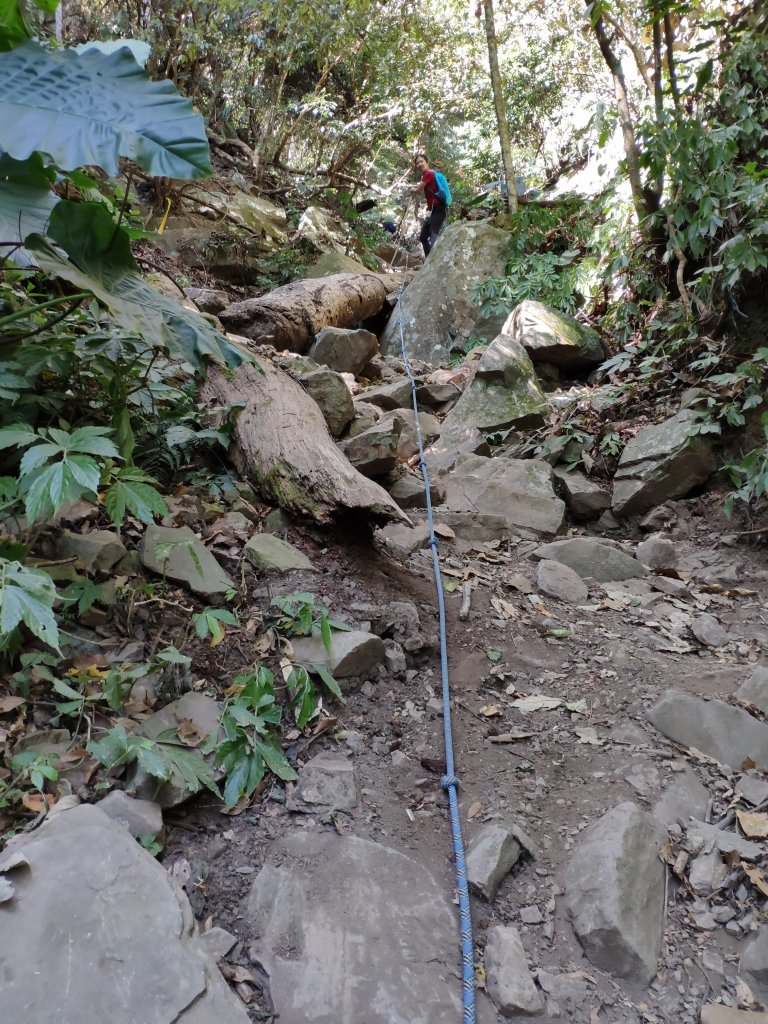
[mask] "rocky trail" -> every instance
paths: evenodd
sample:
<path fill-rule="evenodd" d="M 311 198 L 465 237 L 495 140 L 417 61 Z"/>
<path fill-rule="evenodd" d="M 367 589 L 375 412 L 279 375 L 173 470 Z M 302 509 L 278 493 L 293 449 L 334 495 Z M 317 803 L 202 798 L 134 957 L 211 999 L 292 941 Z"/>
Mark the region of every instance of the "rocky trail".
<path fill-rule="evenodd" d="M 768 923 L 765 918 L 768 817 L 768 560 L 759 537 L 741 536 L 723 517 L 717 491 L 700 492 L 718 464 L 710 441 L 690 431 L 697 395 L 687 392 L 654 424 L 641 409 L 611 480 L 572 468 L 571 459 L 520 458 L 527 436 L 567 403 L 607 401 L 608 391 L 585 381 L 605 356 L 597 334 L 537 303 L 525 302 L 494 328 L 491 343 L 451 367 L 447 339 L 480 329 L 466 292 L 498 229 L 462 223 L 449 226 L 380 337 L 349 322 L 313 330 L 307 355 L 262 346 L 263 307 L 230 313 L 280 395 L 299 384 L 323 415 L 310 428 L 283 418 L 277 455 L 265 452 L 245 415 L 234 438 L 232 485 L 215 499 L 191 486 L 169 498 L 170 515 L 157 526 L 129 525 L 121 537 L 103 528 L 98 507 L 82 502 L 67 511 L 50 540 L 49 559 L 131 591 L 131 599 L 80 617 L 66 651 L 73 673 L 141 661 L 173 642 L 193 662 L 133 681 L 118 723 L 131 735 L 155 738 L 170 729 L 197 759 L 222 743 L 220 705 L 247 666 L 325 665 L 342 687 L 344 701 L 327 698 L 303 729 L 284 718 L 283 742 L 298 778 L 283 782 L 271 775 L 228 813 L 206 788 L 190 799 L 186 776 L 164 783 L 119 762 L 103 773 L 85 749 L 81 722 L 51 724 L 52 707 L 38 706 L 32 729 L 21 729 L 17 703 L 2 704 L 2 741 L 53 756 L 60 778 L 35 813 L 46 821 L 11 838 L 0 858 L 0 1001 L 3 1020 L 63 1024 L 82 1019 L 138 1024 L 243 1024 L 249 1020 L 299 1024 L 441 1024 L 461 1019 L 458 918 L 449 823 L 440 779 L 445 770 L 437 618 L 410 388 L 393 343 L 398 314 L 412 355 L 445 584 L 455 744 L 474 924 L 478 1019 L 605 1024 L 759 1024 L 768 1018 Z M 329 652 L 318 635 L 280 635 L 269 610 L 288 595 L 314 595 L 336 623 Z M 291 451 L 330 448 L 360 475 L 332 494 L 324 464 L 315 478 L 291 465 Z M 190 612 L 230 605 L 233 590 L 240 594 L 237 623 L 216 646 L 189 631 Z M 339 506 L 374 510 L 375 531 L 336 517 Z M 240 372 L 219 379 L 214 399 L 248 381 Z M 395 302 L 385 286 L 379 304 Z"/>

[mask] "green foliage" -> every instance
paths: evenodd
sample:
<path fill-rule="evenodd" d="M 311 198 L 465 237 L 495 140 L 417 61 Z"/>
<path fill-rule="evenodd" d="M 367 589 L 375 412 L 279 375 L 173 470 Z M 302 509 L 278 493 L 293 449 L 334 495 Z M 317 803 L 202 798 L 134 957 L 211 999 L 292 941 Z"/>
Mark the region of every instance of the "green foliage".
<path fill-rule="evenodd" d="M 243 796 L 250 797 L 269 769 L 283 781 L 293 781 L 298 777 L 286 758 L 275 730 L 280 721 L 281 712 L 275 701 L 273 673 L 259 665 L 251 671 L 237 676 L 232 687 L 237 692 L 227 699 L 221 718 L 224 740 L 217 751 L 216 764 L 223 769 L 227 777 L 222 796 L 227 810 L 233 808 Z"/>
<path fill-rule="evenodd" d="M 127 511 L 144 523 L 149 524 L 153 522 L 155 516 L 163 516 L 169 514 L 165 501 L 155 488 L 156 480 L 134 465 L 128 465 L 114 470 L 110 475 L 111 482 L 104 495 L 104 506 L 113 523 L 119 528 Z"/>
<path fill-rule="evenodd" d="M 207 607 L 200 612 L 193 614 L 192 620 L 196 634 L 201 640 L 210 637 L 210 646 L 215 648 L 223 639 L 225 634 L 224 625 L 237 626 L 238 621 L 234 614 L 225 609 Z"/>
<path fill-rule="evenodd" d="M 54 649 L 59 649 L 59 633 L 53 609 L 56 598 L 56 589 L 51 577 L 44 571 L 25 566 L 18 562 L 0 558 L 0 654 L 12 649 L 18 639 L 18 629 L 22 623 L 37 637 Z"/>
<path fill-rule="evenodd" d="M 765 444 L 747 453 L 741 460 L 725 466 L 734 487 L 733 493 L 727 496 L 725 503 L 725 513 L 731 517 L 736 500 L 750 506 L 757 506 L 762 504 L 768 491 L 768 411 L 761 415 L 761 422 L 766 440 Z"/>

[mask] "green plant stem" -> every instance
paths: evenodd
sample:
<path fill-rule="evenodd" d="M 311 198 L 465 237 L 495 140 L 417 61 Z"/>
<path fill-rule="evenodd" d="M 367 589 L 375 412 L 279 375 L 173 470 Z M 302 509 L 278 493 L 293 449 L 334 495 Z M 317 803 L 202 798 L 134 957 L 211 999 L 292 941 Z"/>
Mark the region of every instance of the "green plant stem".
<path fill-rule="evenodd" d="M 87 298 L 93 298 L 92 292 L 82 292 L 49 300 L 43 303 L 22 309 L 0 318 L 0 329 L 15 321 L 29 316 L 35 313 L 66 303 L 80 302 Z"/>

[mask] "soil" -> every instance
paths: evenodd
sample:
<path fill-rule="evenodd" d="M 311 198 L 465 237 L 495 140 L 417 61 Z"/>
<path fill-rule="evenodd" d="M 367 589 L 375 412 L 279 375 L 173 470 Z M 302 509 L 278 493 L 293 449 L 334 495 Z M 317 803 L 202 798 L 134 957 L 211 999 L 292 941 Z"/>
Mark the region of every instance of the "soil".
<path fill-rule="evenodd" d="M 587 962 L 566 918 L 562 900 L 564 871 L 580 832 L 611 807 L 626 799 L 648 809 L 659 796 L 659 786 L 689 763 L 713 796 L 712 821 L 725 815 L 736 777 L 716 763 L 670 744 L 647 723 L 646 712 L 668 687 L 726 700 L 768 652 L 768 623 L 764 613 L 768 581 L 768 557 L 759 537 L 739 543 L 720 514 L 718 495 L 679 504 L 682 514 L 673 536 L 679 558 L 697 555 L 733 567 L 738 583 L 709 583 L 684 569 L 694 601 L 679 602 L 659 594 L 645 610 L 636 603 L 649 584 L 592 584 L 586 605 L 574 608 L 536 593 L 536 542 L 521 537 L 504 544 L 440 541 L 446 583 L 474 582 L 469 619 L 460 621 L 461 587 L 446 595 L 454 742 L 465 840 L 499 811 L 515 818 L 541 848 L 518 863 L 492 905 L 472 897 L 476 949 L 482 950 L 489 925 L 509 922 L 518 927 L 532 966 L 556 973 L 579 972 L 588 983 L 588 999 L 573 1009 L 575 1020 L 616 1023 L 642 1020 L 664 1024 L 698 1021 L 701 1003 L 720 994 L 720 981 L 701 965 L 702 950 L 715 950 L 725 957 L 727 977 L 749 930 L 759 919 L 763 898 L 744 887 L 717 895 L 716 902 L 731 904 L 746 927 L 742 937 L 691 928 L 690 895 L 670 874 L 663 954 L 657 976 L 647 991 L 615 981 Z M 367 615 L 354 607 L 410 601 L 417 605 L 424 635 L 434 642 L 419 652 L 406 675 L 390 676 L 382 669 L 339 705 L 327 706 L 336 723 L 315 738 L 301 738 L 289 752 L 299 765 L 324 748 L 340 749 L 352 756 L 362 794 L 359 809 L 326 820 L 286 811 L 284 789 L 276 783 L 241 813 L 229 817 L 206 795 L 172 812 L 163 863 L 192 869 L 187 889 L 202 926 L 221 925 L 240 940 L 227 961 L 252 968 L 246 899 L 271 839 L 295 828 L 331 829 L 373 839 L 403 851 L 430 869 L 451 892 L 456 887 L 446 801 L 439 784 L 444 754 L 435 594 L 429 551 L 418 552 L 404 566 L 376 552 L 367 538 L 314 536 L 290 530 L 287 538 L 303 547 L 323 572 L 253 581 L 253 615 L 258 618 L 273 594 L 310 590 L 331 607 L 332 615 L 360 627 Z M 214 650 L 199 644 L 193 675 L 222 691 L 249 660 L 249 641 L 234 635 Z M 732 636 L 725 648 L 705 648 L 670 622 L 675 610 L 713 613 Z M 526 694 L 546 694 L 573 705 L 524 714 L 509 705 Z M 269 997 L 240 985 L 254 1020 L 270 1019 Z M 643 539 L 635 524 L 628 523 L 610 537 L 625 543 Z M 541 924 L 523 924 L 521 910 L 534 906 L 541 912 Z M 518 573 L 533 583 L 531 594 L 522 593 L 509 581 Z"/>

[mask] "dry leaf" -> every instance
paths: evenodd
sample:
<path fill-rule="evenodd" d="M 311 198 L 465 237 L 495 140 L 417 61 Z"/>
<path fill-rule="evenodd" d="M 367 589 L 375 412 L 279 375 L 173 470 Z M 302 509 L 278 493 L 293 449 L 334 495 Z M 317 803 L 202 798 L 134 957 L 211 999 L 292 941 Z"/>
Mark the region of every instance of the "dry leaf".
<path fill-rule="evenodd" d="M 226 979 L 235 983 L 249 983 L 256 984 L 253 974 L 246 968 L 239 965 L 224 963 L 220 963 L 218 967 Z"/>
<path fill-rule="evenodd" d="M 472 819 L 479 813 L 482 808 L 481 802 L 477 801 L 472 804 L 469 808 L 467 814 L 467 819 Z"/>
<path fill-rule="evenodd" d="M 759 812 L 737 811 L 736 815 L 742 830 L 747 837 L 754 838 L 764 838 L 768 837 L 768 814 Z"/>
<path fill-rule="evenodd" d="M 1 698 L 0 699 L 0 714 L 6 714 L 12 711 L 16 708 L 25 703 L 25 698 L 18 696 L 6 696 Z"/>
<path fill-rule="evenodd" d="M 539 694 L 535 694 L 519 698 L 513 701 L 511 706 L 526 714 L 542 710 L 552 710 L 561 706 L 563 702 L 560 698 Z"/>
<path fill-rule="evenodd" d="M 199 733 L 197 726 L 191 719 L 184 719 L 177 728 L 176 733 L 178 737 L 186 746 L 194 748 L 200 744 L 205 737 Z"/>
<path fill-rule="evenodd" d="M 576 727 L 574 731 L 578 737 L 580 743 L 596 746 L 602 746 L 603 742 L 598 736 L 594 727 L 586 726 L 588 727 Z"/>
<path fill-rule="evenodd" d="M 756 764 L 751 757 L 747 757 L 740 765 L 741 771 L 747 771 L 755 768 Z"/>
<path fill-rule="evenodd" d="M 490 743 L 501 744 L 512 743 L 527 739 L 535 735 L 533 732 L 515 731 L 517 732 L 509 732 L 501 733 L 497 735 L 488 737 Z"/>
<path fill-rule="evenodd" d="M 741 862 L 741 866 L 752 884 L 756 888 L 765 896 L 768 897 L 768 883 L 761 868 Z"/>
<path fill-rule="evenodd" d="M 504 618 L 515 618 L 518 614 L 518 610 L 512 603 L 501 598 L 493 597 L 491 600 L 492 607 Z"/>

